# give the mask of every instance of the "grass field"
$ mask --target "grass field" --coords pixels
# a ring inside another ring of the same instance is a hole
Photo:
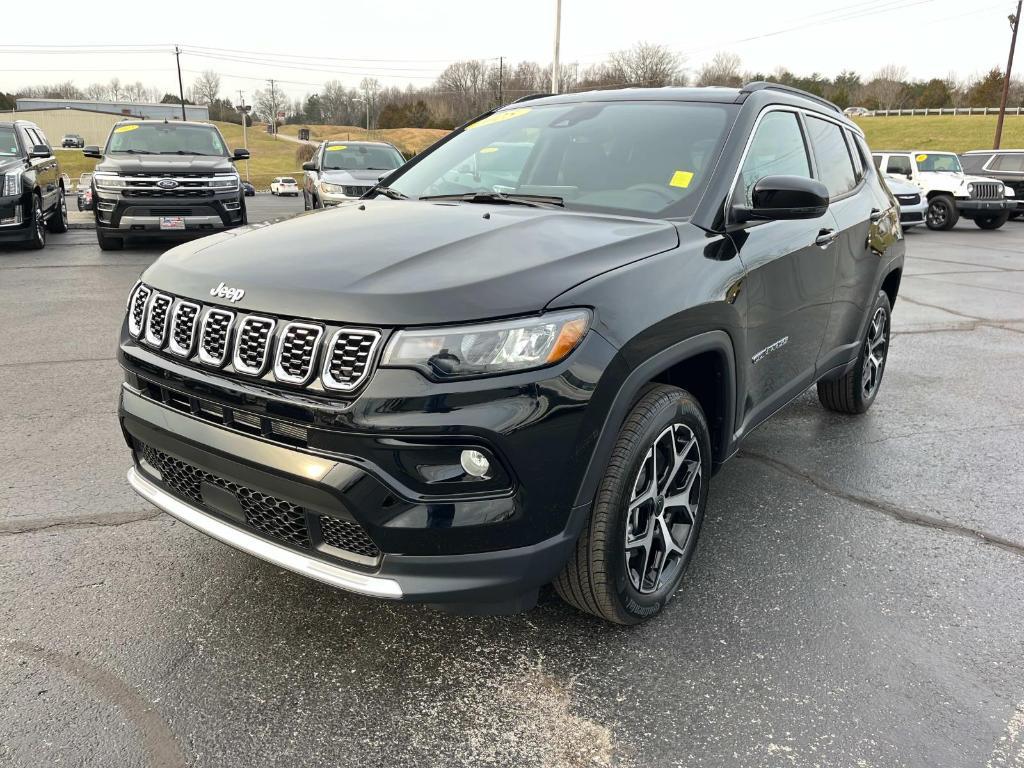
[[[258,189],[268,189],[272,178],[282,175],[301,176],[301,165],[295,157],[299,144],[270,136],[263,125],[254,125],[247,130],[247,137],[251,158],[248,162],[249,178]],[[404,152],[418,153],[448,132],[443,130],[407,128],[372,131],[370,135],[372,139],[390,142]],[[81,150],[59,150],[57,155],[63,171],[76,183],[81,173],[93,170],[97,160],[84,157]],[[367,135],[365,130],[346,126],[310,126],[312,140],[334,139],[355,140],[363,139]],[[230,149],[243,146],[242,129],[240,125],[216,122]],[[281,131],[296,137],[298,126],[283,126]],[[246,164],[243,160],[235,165],[244,178],[246,174]]]
[[[958,152],[974,149],[992,148],[997,116],[966,115],[956,116],[939,116],[869,117],[855,119],[866,134],[869,146],[873,149],[913,149],[946,150]],[[1005,119],[1001,146],[1007,148],[1024,148],[1024,117],[1009,116]]]

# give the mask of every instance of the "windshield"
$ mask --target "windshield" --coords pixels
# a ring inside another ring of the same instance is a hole
[[[471,125],[392,181],[390,187],[410,197],[482,193],[561,197],[566,208],[646,216],[690,216],[711,173],[736,109],[732,104],[657,102],[587,102],[572,104],[504,109]]]
[[[391,170],[396,168],[404,162],[400,154],[394,149],[390,147],[344,144],[329,144],[324,150],[322,170]]]
[[[11,127],[0,127],[0,156],[19,156],[20,153],[14,129]]]
[[[296,184],[296,180],[294,178],[288,177],[283,177],[280,179],[280,183],[289,184]]]
[[[941,172],[962,173],[962,169],[957,155],[953,154],[918,154],[915,159],[919,170],[923,172]]]
[[[215,127],[202,125],[185,125],[153,122],[147,123],[120,125],[113,129],[106,149],[106,153],[175,154],[226,156],[227,152],[223,140]]]

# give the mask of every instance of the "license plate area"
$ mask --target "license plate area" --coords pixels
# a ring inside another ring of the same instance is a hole
[[[161,216],[159,220],[159,228],[162,230],[185,230],[185,221],[183,216]]]

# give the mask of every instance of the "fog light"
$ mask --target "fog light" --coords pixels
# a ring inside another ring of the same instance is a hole
[[[490,463],[487,457],[479,451],[473,450],[462,450],[460,458],[461,464],[466,473],[474,477],[485,477],[490,469]]]

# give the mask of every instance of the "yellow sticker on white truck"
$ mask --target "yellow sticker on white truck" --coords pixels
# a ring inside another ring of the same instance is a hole
[[[918,154],[915,159],[918,163],[923,162],[927,159],[928,155],[926,154]]]
[[[673,174],[669,182],[670,186],[681,188],[687,188],[693,180],[694,174],[693,172],[676,170]]]
[[[492,153],[497,152],[499,148],[495,146],[489,146],[480,150],[480,154],[488,154]]]
[[[115,128],[113,132],[116,133],[123,133],[132,131],[136,130],[139,126],[137,125],[123,125]]]
[[[347,149],[347,145],[336,145],[332,146],[328,146],[326,151],[339,151]]]
[[[506,110],[494,114],[468,126],[466,130],[472,129],[502,122],[520,117],[532,111],[531,108],[516,108],[518,109]]]

